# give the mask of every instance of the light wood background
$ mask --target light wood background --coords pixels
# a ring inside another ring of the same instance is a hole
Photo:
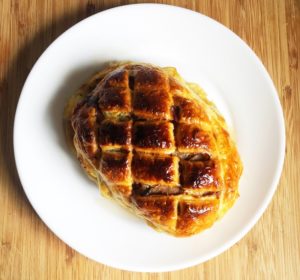
[[[165,279],[300,279],[300,182],[300,91],[300,71],[299,67],[300,45],[300,0],[250,0],[214,1],[210,0],[200,1],[154,1],[181,6],[198,11],[219,21],[231,29],[247,42],[261,59],[274,81],[278,91],[285,114],[287,143],[285,166],[278,189],[269,207],[260,220],[247,236],[223,254],[203,264],[176,272],[151,274],[145,273],[134,273],[113,269],[92,261],[72,250],[49,231],[33,210],[22,189],[15,167],[12,142],[13,120],[16,107],[22,86],[33,64],[50,43],[60,34],[75,23],[92,14],[115,6],[143,1],[131,1],[41,0],[0,0],[0,170],[0,279],[142,279],[146,280]]]

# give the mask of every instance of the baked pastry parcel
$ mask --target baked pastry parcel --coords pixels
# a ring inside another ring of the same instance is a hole
[[[211,226],[231,207],[238,197],[238,183],[242,170],[242,166],[236,146],[230,136],[225,122],[213,103],[209,101],[201,88],[195,84],[185,82],[173,67],[161,68],[153,65],[141,63],[121,63],[110,65],[87,81],[70,99],[65,109],[65,120],[67,136],[77,155],[79,161],[89,177],[95,181],[103,195],[114,199],[137,215],[143,218],[153,227],[176,236],[187,236],[195,234]]]

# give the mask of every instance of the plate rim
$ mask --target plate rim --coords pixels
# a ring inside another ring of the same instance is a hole
[[[181,7],[167,4],[149,3],[138,3],[136,4],[122,5],[101,11],[78,22],[67,29],[54,40],[43,52],[36,61],[30,71],[22,88],[18,101],[14,117],[13,136],[13,149],[17,172],[24,191],[32,207],[39,217],[42,222],[62,241],[76,251],[87,258],[110,267],[128,271],[141,272],[161,272],[174,271],[200,264],[217,256],[227,250],[244,237],[255,225],[269,206],[272,199],[278,186],[281,175],[283,170],[285,154],[286,143],[285,124],[283,112],[277,90],[267,70],[264,66],[262,62],[253,50],[249,47],[247,43],[243,40],[229,28],[216,20],[196,11]],[[16,134],[18,127],[18,121],[21,109],[21,105],[27,88],[35,69],[39,66],[43,57],[50,51],[60,39],[72,30],[77,28],[81,25],[97,17],[119,10],[134,9],[148,6],[174,10],[174,13],[180,12],[189,13],[192,15],[202,16],[207,20],[212,22],[233,35],[244,47],[260,69],[264,79],[267,82],[275,104],[274,109],[278,118],[278,130],[280,134],[279,145],[279,160],[274,173],[272,182],[264,198],[262,199],[261,206],[247,223],[225,243],[217,249],[203,256],[197,257],[187,261],[183,262],[179,265],[165,265],[159,268],[151,269],[139,265],[138,267],[134,266],[128,267],[128,265],[116,264],[111,263],[104,260],[99,261],[87,255],[71,243],[66,241],[61,235],[55,232],[50,225],[46,223],[42,216],[39,212],[38,207],[31,198],[29,190],[24,183],[24,179],[22,179],[22,174],[20,160],[18,153]]]

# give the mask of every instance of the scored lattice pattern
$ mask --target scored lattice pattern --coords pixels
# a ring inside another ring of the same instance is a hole
[[[224,141],[224,132],[228,139],[228,134],[224,131],[222,145],[218,146],[217,135],[205,102],[201,102],[192,97],[188,89],[174,77],[160,68],[144,64],[126,64],[111,71],[98,81],[92,91],[76,106],[71,120],[74,133],[74,143],[80,160],[91,176],[96,178],[104,184],[110,194],[125,205],[135,209],[138,214],[149,220],[152,224],[176,235],[189,235],[208,227],[217,219],[224,188],[224,172],[226,172],[219,150],[226,145],[230,146],[230,140]],[[232,189],[236,188],[232,183]]]

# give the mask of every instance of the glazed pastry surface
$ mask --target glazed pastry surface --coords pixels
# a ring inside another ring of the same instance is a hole
[[[238,182],[243,169],[236,146],[229,133],[225,122],[213,103],[209,101],[201,88],[195,84],[187,83],[180,77],[175,68],[169,67],[164,68],[142,63],[120,63],[111,65],[95,75],[80,88],[70,99],[65,110],[65,124],[67,136],[82,166],[90,178],[96,182],[102,194],[112,198],[147,221],[152,227],[176,236],[187,236],[192,235],[212,226],[215,221],[221,218],[234,203],[238,196]]]

